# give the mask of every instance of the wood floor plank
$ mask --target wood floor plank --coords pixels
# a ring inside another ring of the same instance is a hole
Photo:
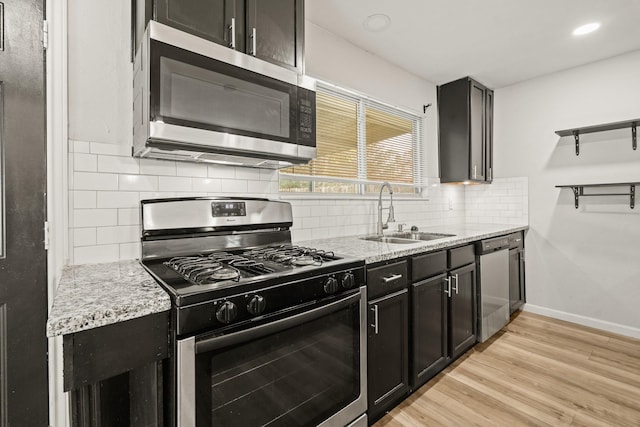
[[[376,423],[374,427],[423,426],[510,426],[514,425],[557,426],[640,426],[640,341],[610,333],[529,313],[520,313],[501,331],[485,343],[476,345],[472,350],[414,393]]]

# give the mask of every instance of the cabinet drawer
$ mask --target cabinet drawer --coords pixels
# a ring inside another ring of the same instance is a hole
[[[446,271],[447,267],[447,256],[446,251],[439,251],[437,252],[429,253],[422,255],[412,257],[412,281],[414,282],[431,277]]]
[[[406,288],[408,283],[407,276],[408,271],[407,262],[403,260],[399,262],[368,269],[367,274],[367,291],[369,300],[382,295]]]
[[[508,235],[509,243],[509,248],[523,248],[524,246],[524,237],[522,232],[518,232]]]
[[[448,269],[454,269],[475,262],[475,250],[473,245],[464,246],[448,250]]]

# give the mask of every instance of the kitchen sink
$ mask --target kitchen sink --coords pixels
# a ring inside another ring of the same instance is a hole
[[[456,236],[453,234],[438,233],[426,232],[399,232],[391,235],[393,237],[397,238],[414,240],[423,241],[427,241],[445,238],[450,237]]]
[[[410,239],[391,236],[369,236],[367,237],[363,237],[359,239],[363,240],[372,241],[384,243],[401,244],[412,244],[417,242],[417,240],[412,240]]]
[[[360,239],[363,240],[385,243],[402,244],[408,244],[415,243],[418,241],[427,241],[445,238],[455,236],[454,234],[423,232],[400,232],[385,236],[367,236]]]

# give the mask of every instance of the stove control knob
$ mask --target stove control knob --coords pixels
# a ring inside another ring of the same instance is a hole
[[[341,279],[341,284],[344,289],[350,289],[354,287],[355,285],[355,280],[354,276],[351,272],[347,272],[346,274],[345,272]]]
[[[232,301],[226,301],[220,305],[216,311],[216,319],[222,323],[228,324],[232,322],[236,318],[237,314],[237,307]]]
[[[259,295],[253,295],[249,300],[247,304],[247,310],[251,315],[255,316],[259,315],[263,313],[266,307],[266,302],[265,298]]]
[[[324,291],[328,294],[333,294],[338,291],[339,286],[338,282],[336,278],[332,276],[330,276],[325,280],[324,285]]]

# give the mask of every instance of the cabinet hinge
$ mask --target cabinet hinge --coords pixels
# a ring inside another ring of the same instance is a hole
[[[47,20],[44,20],[43,23],[43,47],[46,51],[48,48],[48,24]]]
[[[45,250],[49,250],[50,240],[49,234],[50,236],[49,229],[49,223],[50,222],[46,221],[44,223],[44,239],[43,241]]]

